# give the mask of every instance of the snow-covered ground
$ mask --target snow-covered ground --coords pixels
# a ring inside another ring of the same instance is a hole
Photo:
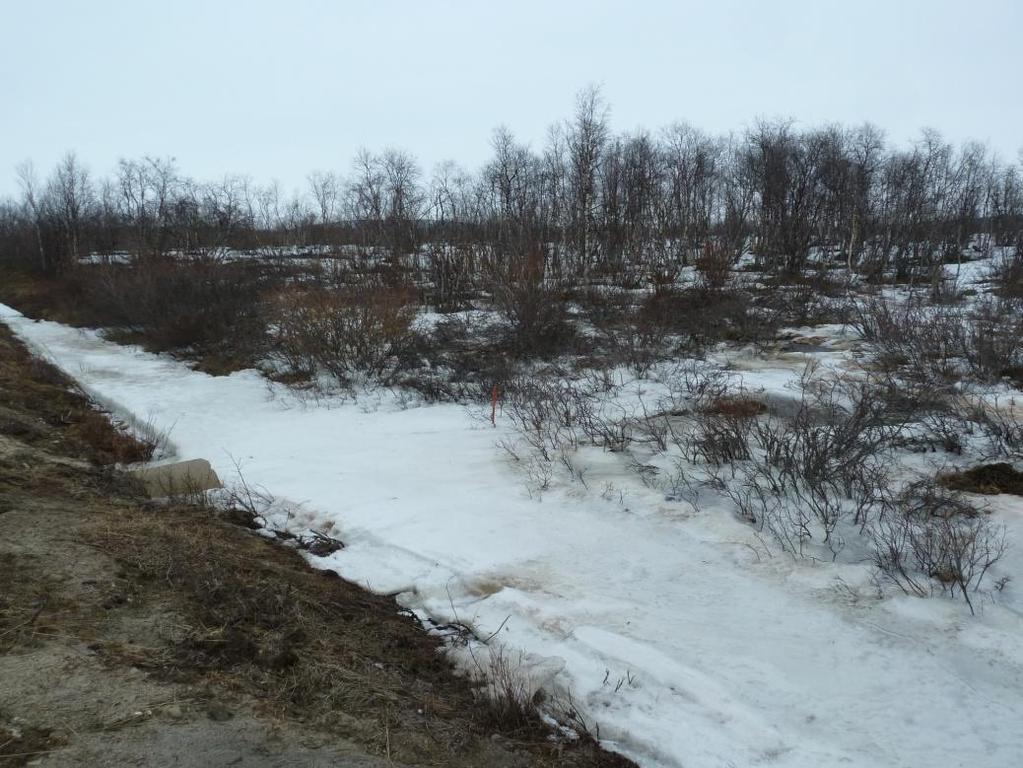
[[[246,481],[300,506],[292,526],[322,529],[342,539],[347,548],[315,562],[379,592],[400,593],[401,602],[434,618],[472,624],[483,637],[500,629],[500,640],[538,681],[566,690],[606,743],[646,766],[823,766],[1016,768],[1023,764],[1023,600],[1012,582],[995,598],[978,599],[974,618],[963,601],[878,595],[868,564],[796,561],[776,551],[772,557],[754,533],[723,507],[672,501],[641,483],[616,454],[587,451],[588,484],[558,483],[542,494],[531,492],[497,441],[512,434],[499,418],[496,429],[452,405],[411,407],[389,393],[362,395],[355,401],[301,402],[252,370],[214,379],[169,358],[106,342],[95,333],[27,319],[0,304],[0,320],[76,379],[101,403],[166,430],[180,458],[206,457],[227,481],[241,469]],[[800,356],[783,352],[773,359],[730,359],[752,386],[780,389],[799,376]],[[990,502],[1017,544],[1006,559],[1006,570],[1023,575],[1023,499],[1004,496]],[[820,353],[825,363],[840,365],[845,352],[838,344]]]

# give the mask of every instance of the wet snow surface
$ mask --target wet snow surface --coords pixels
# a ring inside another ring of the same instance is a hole
[[[798,561],[773,553],[722,504],[693,507],[644,486],[619,455],[587,450],[588,487],[565,479],[541,494],[528,492],[522,473],[495,443],[511,428],[482,422],[457,405],[408,407],[389,393],[363,394],[354,401],[301,402],[251,371],[214,379],[171,359],[103,341],[97,334],[27,319],[0,305],[0,317],[25,341],[75,378],[101,403],[167,431],[179,458],[207,457],[223,479],[237,476],[299,506],[289,525],[327,531],[345,541],[346,549],[315,562],[379,592],[400,592],[401,602],[439,621],[459,620],[499,639],[536,681],[565,689],[605,742],[646,766],[861,766],[1014,768],[1023,764],[1023,605],[1016,583],[978,601],[976,618],[961,600],[911,598],[890,592],[880,599],[868,564]],[[790,351],[765,359],[732,355],[748,386],[779,394],[798,376],[807,356]],[[990,502],[1015,543],[1003,568],[1023,580],[1023,500],[1003,495]],[[829,341],[809,352],[830,366],[848,360],[837,328],[813,329]]]

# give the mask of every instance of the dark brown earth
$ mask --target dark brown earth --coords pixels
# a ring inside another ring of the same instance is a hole
[[[311,570],[297,552],[230,522],[219,512],[194,505],[156,505],[143,499],[136,485],[108,464],[140,458],[145,449],[115,429],[52,367],[33,359],[0,324],[0,767],[13,766],[496,766],[629,766],[629,761],[601,751],[589,737],[557,742],[532,711],[490,704],[446,662],[437,639],[427,634],[389,598],[370,594],[332,574]]]

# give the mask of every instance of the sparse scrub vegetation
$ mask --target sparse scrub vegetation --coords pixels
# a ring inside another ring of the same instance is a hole
[[[977,590],[990,569],[1003,556],[1006,546],[1004,528],[991,523],[983,511],[955,492],[946,490],[929,479],[908,484],[871,529],[874,542],[874,561],[880,571],[907,593],[925,596],[935,589],[935,583],[954,596],[958,593],[974,611],[969,592]]]
[[[872,345],[876,367],[918,386],[926,384],[936,389],[952,388],[964,380],[987,384],[1016,377],[1023,361],[1023,316],[1017,303],[990,297],[968,305],[937,305],[916,301],[898,302],[872,297],[856,307],[853,325],[862,337]]]
[[[88,312],[99,318],[98,325],[114,328],[123,339],[140,341],[157,350],[188,350],[211,361],[215,358],[233,358],[245,365],[252,365],[265,352],[264,321],[260,314],[261,294],[272,285],[273,279],[267,272],[211,259],[178,260],[163,258],[143,265],[99,265],[88,269],[82,276],[80,300]]]
[[[412,327],[414,312],[405,296],[398,290],[383,288],[366,290],[312,291],[296,288],[280,294],[273,303],[274,318],[270,328],[272,357],[284,366],[286,373],[309,379],[322,372],[332,376],[336,382],[347,386],[359,373],[388,384],[406,366],[415,349],[417,336]]]
[[[791,401],[770,406],[740,387],[722,370],[690,363],[662,375],[663,393],[650,405],[640,396],[628,407],[624,383],[605,389],[559,376],[524,382],[510,393],[505,407],[528,451],[531,481],[535,481],[537,463],[546,467],[537,490],[547,490],[559,465],[573,477],[581,476],[573,454],[584,446],[631,455],[631,464],[648,486],[656,476],[669,499],[694,499],[708,490],[729,501],[739,518],[771,536],[783,550],[795,556],[837,559],[846,547],[867,555],[890,581],[909,593],[924,596],[936,590],[961,597],[973,608],[971,597],[1006,550],[1004,531],[962,495],[945,488],[979,489],[966,480],[970,475],[942,474],[936,480],[913,482],[902,488],[893,470],[898,452],[913,444],[928,404],[907,404],[894,394],[883,377],[837,373],[807,366]],[[949,414],[950,430],[962,430],[964,421],[1004,447],[1001,428],[983,423],[994,416]],[[670,457],[669,469],[653,467],[639,455]],[[1010,464],[1000,465],[996,478],[1004,484],[1016,477]],[[942,450],[961,454],[962,448],[942,444]]]
[[[1013,398],[1023,382],[1023,313],[1019,287],[1023,216],[1020,173],[973,143],[955,147],[930,130],[908,148],[890,146],[875,127],[799,129],[784,121],[757,123],[740,136],[719,139],[678,124],[658,134],[613,135],[600,91],[589,88],[539,152],[519,143],[506,128],[494,132],[492,160],[475,173],[444,162],[428,178],[409,154],[359,152],[346,178],[334,172],[311,175],[308,193],[285,201],[276,187],[259,188],[238,177],[207,185],[188,178],[169,159],[124,160],[103,185],[71,154],[43,181],[27,165],[19,170],[22,198],[0,204],[0,297],[37,314],[105,328],[109,336],[184,356],[213,374],[254,366],[279,383],[349,390],[370,384],[415,391],[422,400],[497,405],[520,439],[503,443],[536,491],[548,492],[563,474],[589,491],[586,448],[616,455],[668,499],[721,500],[792,555],[869,557],[897,584],[918,595],[935,579],[957,594],[976,589],[1002,549],[983,515],[923,515],[901,488],[900,452],[940,453],[961,460],[1021,461],[1023,430]],[[772,359],[790,365],[832,353],[824,337],[801,338],[801,328],[828,325],[849,329],[841,366],[808,367],[790,393],[766,395],[744,385],[744,370]]]
[[[643,372],[659,361],[721,343],[769,343],[779,325],[807,325],[846,319],[839,296],[862,283],[910,285],[941,305],[892,308],[894,328],[914,330],[913,339],[881,339],[884,360],[904,359],[918,371],[953,375],[960,360],[984,377],[1018,374],[1018,350],[1011,349],[1017,304],[965,309],[950,274],[978,255],[997,253],[993,277],[1000,302],[1014,301],[1023,213],[1019,171],[971,143],[956,148],[931,131],[908,148],[891,147],[873,126],[798,130],[785,121],[757,123],[738,138],[717,138],[680,123],[656,134],[612,135],[602,94],[591,88],[580,93],[573,116],[552,131],[549,145],[534,152],[504,128],[494,132],[492,160],[476,173],[444,162],[428,177],[410,155],[396,150],[358,153],[348,174],[314,172],[306,193],[286,197],[276,185],[260,187],[239,176],[205,184],[186,177],[172,159],[123,159],[109,179],[100,179],[70,154],[44,179],[28,164],[17,170],[22,196],[0,204],[0,266],[11,278],[3,296],[35,312],[71,314],[78,323],[106,327],[160,350],[178,351],[219,373],[284,357],[310,376],[314,366],[345,385],[360,376],[391,378],[393,333],[375,333],[343,362],[316,360],[299,336],[322,333],[322,316],[388,312],[392,317],[422,312],[491,311],[507,324],[500,350],[517,360],[586,355]],[[885,333],[878,306],[861,307],[856,322],[872,333]],[[432,374],[426,392],[463,391],[455,364],[453,391]],[[24,274],[43,275],[45,288],[28,298]],[[963,312],[970,326],[944,336]],[[306,328],[273,335],[301,317]],[[325,310],[328,303],[347,304],[351,311]],[[434,343],[437,358],[451,351]]]

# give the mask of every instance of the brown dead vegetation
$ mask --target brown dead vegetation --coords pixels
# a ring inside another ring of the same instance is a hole
[[[0,348],[0,431],[15,437],[30,445],[46,444],[50,440],[55,440],[59,451],[78,458],[86,458],[98,464],[127,463],[146,461],[152,456],[155,445],[138,441],[125,428],[112,426],[108,415],[91,405],[73,382],[51,366],[33,357],[20,345],[11,342],[8,330],[3,327],[0,331],[5,341]]]
[[[317,370],[326,372],[343,384],[359,372],[385,381],[390,380],[411,355],[417,337],[411,326],[416,312],[407,292],[387,288],[335,291],[295,289],[280,292],[270,306],[274,357],[283,363],[286,374],[311,379]]]
[[[704,408],[704,412],[710,415],[722,416],[735,419],[751,419],[764,414],[768,412],[768,406],[759,400],[746,396],[723,396],[715,399]]]
[[[951,490],[988,495],[1009,494],[1023,496],[1023,474],[1006,461],[978,466],[965,471],[945,473],[939,476],[938,481],[940,485]]]

